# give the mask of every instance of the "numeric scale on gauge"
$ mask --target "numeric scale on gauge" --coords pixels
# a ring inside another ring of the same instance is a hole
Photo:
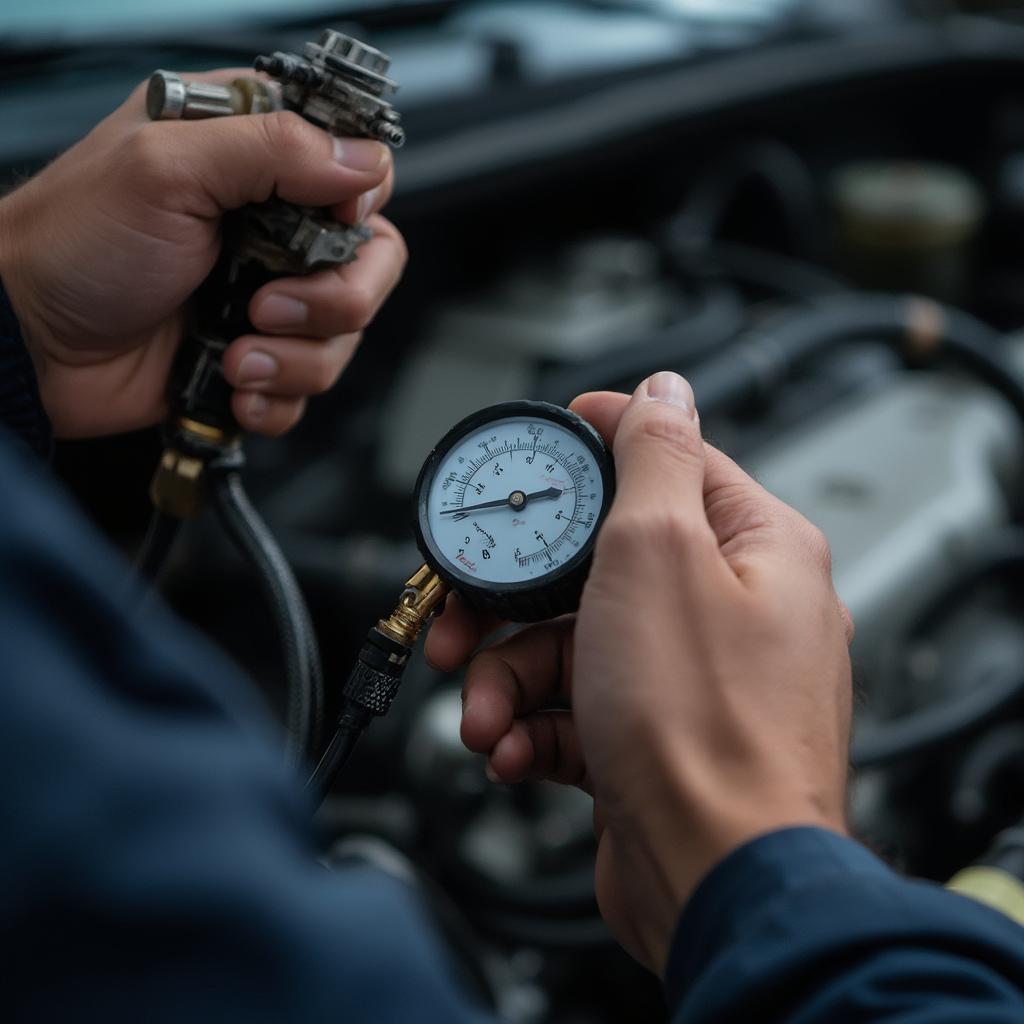
[[[418,545],[431,568],[471,603],[522,622],[550,614],[556,596],[560,607],[578,600],[582,581],[577,570],[586,567],[594,536],[614,487],[610,456],[604,442],[587,423],[566,410],[539,402],[513,402],[483,410],[461,421],[443,438],[425,462],[416,486]]]

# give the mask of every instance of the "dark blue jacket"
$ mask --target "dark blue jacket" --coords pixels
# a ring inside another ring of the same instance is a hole
[[[140,614],[125,591],[126,568],[81,519],[12,432],[0,440],[0,960],[0,1018],[33,1021],[460,1023],[485,1019],[465,995],[423,908],[405,884],[366,868],[330,874],[315,864],[307,804],[282,767],[279,739],[232,664],[155,602]],[[732,854],[705,880],[681,918],[668,966],[667,993],[675,1021],[809,1024],[861,1021],[980,1024],[1024,1021],[1024,932],[999,915],[941,889],[901,879],[856,843],[817,830],[796,828],[767,836]],[[47,448],[47,428],[17,329],[0,291],[0,419],[38,450]]]

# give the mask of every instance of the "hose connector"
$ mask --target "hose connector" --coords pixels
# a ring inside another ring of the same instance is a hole
[[[398,693],[403,675],[420,632],[432,616],[441,608],[449,589],[428,566],[423,565],[406,583],[398,605],[390,617],[381,620],[369,632],[342,692],[342,709],[334,736],[307,784],[322,799],[351,755],[359,739],[374,717],[386,715]]]
[[[238,444],[238,438],[216,427],[186,418],[181,418],[175,421],[170,439],[163,453],[150,486],[150,499],[159,512],[177,519],[192,519],[201,511],[205,498],[205,470],[210,461]]]
[[[447,595],[447,587],[433,571],[424,565],[407,581],[398,606],[389,618],[380,621],[369,633],[343,691],[346,702],[371,715],[383,715],[387,713],[398,691],[405,668],[420,633]]]
[[[379,622],[377,629],[386,636],[405,647],[412,648],[424,626],[443,602],[448,592],[447,586],[427,565],[423,565],[406,583],[398,605],[390,617]]]

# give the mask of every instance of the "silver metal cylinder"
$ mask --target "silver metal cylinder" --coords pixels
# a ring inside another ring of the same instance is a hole
[[[179,119],[201,119],[255,113],[263,113],[283,109],[279,84],[254,77],[237,78],[228,85],[183,80],[178,74],[167,71],[157,71],[150,78],[146,101],[148,114],[151,120]]]
[[[236,111],[231,88],[217,84],[186,81],[173,72],[158,70],[150,78],[146,99],[148,116],[153,120],[172,119],[199,119],[233,115]]]

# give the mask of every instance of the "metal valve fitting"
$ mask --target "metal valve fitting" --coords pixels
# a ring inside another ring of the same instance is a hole
[[[407,582],[398,605],[390,617],[377,623],[377,630],[395,642],[407,648],[412,648],[425,624],[442,607],[448,593],[448,588],[436,573],[424,564]]]
[[[397,92],[398,85],[387,76],[391,59],[381,51],[342,33],[329,29],[324,31],[317,43],[306,43],[302,55],[278,51],[257,58],[253,66],[281,82],[286,104],[333,135],[368,137],[399,147],[406,141],[400,115],[388,99]]]
[[[229,85],[184,80],[174,72],[159,70],[150,77],[146,98],[147,112],[151,120],[190,120],[253,113],[265,113],[283,108],[280,89],[275,83],[265,82],[255,78],[238,78]]]

